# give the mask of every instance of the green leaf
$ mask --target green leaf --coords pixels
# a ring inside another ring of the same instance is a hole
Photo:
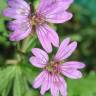
[[[13,66],[9,66],[3,69],[0,69],[0,93],[6,90],[7,86],[9,85],[10,87],[10,82],[11,82],[14,76],[14,72],[15,68]]]
[[[36,77],[40,72],[40,70],[39,69],[34,67],[30,64],[26,63],[27,64],[23,64],[22,67],[23,74],[25,75],[27,80],[31,83],[33,82]]]
[[[6,3],[5,0],[0,0],[0,31],[7,31],[5,29],[4,22],[5,18],[2,13],[5,7],[6,7]]]
[[[78,80],[68,80],[68,96],[95,96],[96,94],[96,74],[93,72],[91,72],[88,76]]]
[[[29,65],[31,66],[27,65],[26,66],[22,64],[18,64],[16,65],[9,65],[6,67],[2,69],[0,69],[0,92],[2,95],[3,96],[8,96],[9,92],[11,91],[12,94],[13,92],[13,96],[37,96],[39,95],[39,91],[32,88],[33,87],[28,85],[31,85],[33,80],[34,80],[37,73],[36,71],[38,70],[34,68],[30,65],[32,64]]]
[[[0,15],[2,11],[6,6],[6,1],[4,0],[0,0]]]
[[[24,94],[24,81],[22,77],[22,73],[19,66],[16,67],[16,72],[15,77],[13,91],[13,96],[23,96]],[[22,85],[23,85],[23,86],[22,87]]]
[[[12,87],[13,82],[12,84],[12,82],[14,81],[10,80],[8,85],[6,87],[2,93],[2,96],[8,96],[8,94],[9,94]]]

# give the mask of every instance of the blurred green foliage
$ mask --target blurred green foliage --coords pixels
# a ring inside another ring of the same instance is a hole
[[[86,63],[86,68],[84,72],[83,73],[85,74],[84,78],[83,78],[79,80],[72,80],[68,79],[66,80],[68,83],[68,96],[96,96],[96,73],[95,75],[96,69],[96,26],[96,0],[75,0],[75,1],[72,5],[69,10],[73,13],[73,19],[68,22],[64,24],[56,25],[56,28],[61,40],[66,37],[68,36],[72,38],[72,40],[74,40],[78,41],[78,48],[77,50],[70,59],[73,60],[77,60],[82,61]],[[0,0],[0,96],[39,96],[39,90],[36,90],[32,88],[31,84],[35,77],[39,74],[40,70],[36,68],[35,68],[29,64],[28,59],[30,55],[31,52],[30,51],[31,47],[33,48],[36,44],[37,40],[37,38],[35,39],[31,42],[32,44],[32,46],[30,46],[29,47],[27,53],[24,58],[28,58],[26,60],[21,63],[17,65],[7,65],[6,63],[8,59],[12,59],[14,58],[14,54],[16,54],[16,43],[12,42],[9,41],[8,36],[9,32],[10,32],[7,27],[7,24],[9,19],[4,17],[2,14],[3,9],[6,7],[6,0]],[[36,6],[38,2],[38,0],[30,0],[30,2],[32,1],[34,5],[35,6]],[[49,91],[46,95],[46,96],[50,96]],[[40,47],[40,46],[39,42],[36,47]],[[35,44],[33,41],[35,40]]]

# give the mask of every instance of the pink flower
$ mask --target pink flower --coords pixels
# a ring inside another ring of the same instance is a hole
[[[46,91],[50,90],[51,91],[51,95],[54,96],[60,96],[58,95],[60,92],[61,96],[67,96],[67,85],[63,77],[61,76],[63,75],[72,79],[78,79],[82,77],[82,75],[80,71],[78,70],[84,68],[85,66],[86,65],[82,63],[77,61],[71,61],[65,62],[65,58],[66,60],[75,50],[77,46],[77,42],[71,42],[70,44],[70,39],[68,38],[66,38],[61,44],[55,56],[49,61],[49,59],[48,54],[44,51],[38,48],[33,48],[32,51],[33,55],[35,55],[30,58],[30,60],[31,64],[39,68],[42,68],[43,70],[37,77],[33,83],[33,87],[35,88],[39,88],[41,85],[41,89],[40,93],[43,95],[44,95]]]
[[[47,52],[51,52],[52,51],[52,47],[51,43],[52,44],[56,47],[60,46],[59,45],[59,38],[57,33],[52,28],[48,26],[48,23],[63,23],[71,19],[72,18],[72,14],[69,12],[67,10],[72,2],[74,1],[72,0],[39,0],[40,2],[38,7],[35,13],[32,12],[31,10],[32,10],[29,4],[23,0],[8,0],[8,9],[7,7],[4,11],[4,16],[6,16],[14,19],[16,20],[11,21],[9,25],[9,28],[15,32],[13,32],[9,35],[11,36],[9,36],[11,41],[18,41],[23,39],[27,37],[28,35],[32,33],[33,35],[34,31],[33,31],[35,27],[35,29],[37,33],[39,39],[43,47]]]

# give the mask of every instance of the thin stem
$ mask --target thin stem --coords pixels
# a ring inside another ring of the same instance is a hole
[[[32,36],[28,36],[23,42],[23,44],[21,50],[21,51],[25,53],[27,50],[36,39],[38,37],[35,35],[33,39]]]

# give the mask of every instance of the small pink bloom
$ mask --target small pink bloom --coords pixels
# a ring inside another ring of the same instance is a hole
[[[35,25],[35,29],[37,33],[39,39],[43,47],[47,52],[51,52],[52,50],[52,44],[56,47],[60,46],[59,45],[59,38],[57,33],[52,28],[48,26],[48,23],[63,23],[71,19],[72,18],[72,14],[69,12],[67,10],[72,2],[74,1],[72,0],[39,0],[40,2],[38,7],[35,13],[32,12],[31,9],[30,5],[26,2],[23,0],[8,0],[8,9],[7,7],[4,11],[4,16],[6,16],[14,19],[16,20],[11,21],[9,25],[9,28],[15,32],[13,32],[9,35],[11,36],[9,36],[11,41],[17,41],[21,40],[25,38],[30,34],[33,32],[34,27]]]
[[[49,61],[49,59],[48,54],[44,51],[38,48],[33,48],[32,51],[33,55],[30,59],[31,64],[39,68],[42,68],[43,70],[37,77],[33,83],[33,87],[36,88],[42,87],[41,88],[40,94],[44,95],[46,91],[50,90],[51,91],[51,95],[54,96],[60,96],[57,94],[61,94],[61,96],[67,96],[67,85],[63,77],[61,76],[63,75],[72,79],[78,79],[82,77],[82,73],[78,70],[84,68],[85,66],[86,65],[81,62],[75,61],[71,61],[65,62],[65,59],[69,57],[75,50],[77,46],[77,42],[71,42],[70,44],[70,38],[65,38],[67,39],[64,39],[59,48],[55,56]]]

